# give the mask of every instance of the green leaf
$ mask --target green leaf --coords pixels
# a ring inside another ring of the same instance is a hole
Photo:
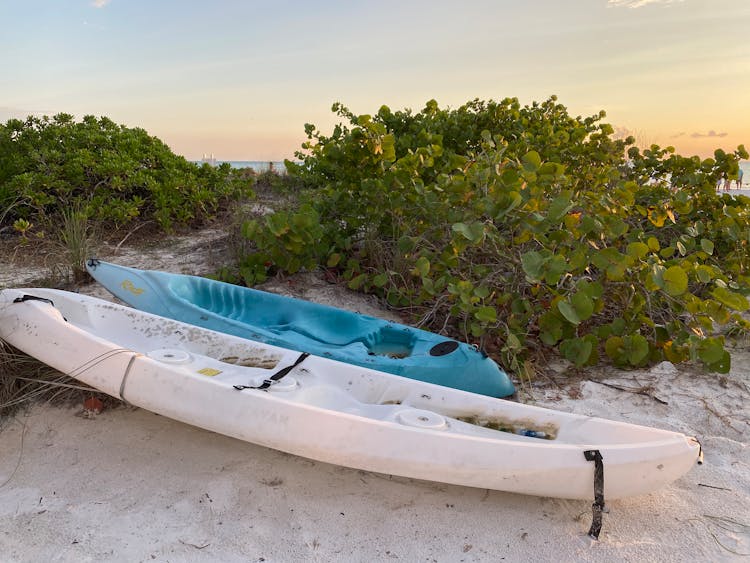
[[[648,357],[649,351],[649,347],[648,342],[644,336],[636,334],[626,338],[625,344],[628,362],[635,367],[640,364]]]
[[[588,267],[589,263],[589,259],[587,249],[588,247],[584,246],[580,246],[576,249],[575,249],[571,255],[569,255],[569,265],[570,271],[577,271]]]
[[[274,236],[279,237],[290,231],[290,228],[287,215],[284,213],[275,213],[266,217],[266,222],[269,229]]]
[[[479,298],[483,299],[487,298],[490,294],[490,289],[486,286],[481,286],[476,288],[475,287],[474,294]]]
[[[536,251],[528,251],[521,256],[522,268],[529,279],[533,281],[540,281],[543,275],[543,267],[548,259],[540,253]]]
[[[584,291],[580,291],[571,296],[571,302],[579,319],[582,321],[588,320],[592,315],[594,311],[594,302],[588,294]]]
[[[559,196],[552,201],[548,209],[547,220],[554,223],[559,221],[569,210],[573,208],[573,204],[571,202],[571,193],[566,193],[568,194]]]
[[[723,374],[728,374],[731,369],[731,356],[729,352],[725,350],[719,360],[712,363],[706,365],[712,371]]]
[[[711,241],[707,239],[703,238],[700,242],[701,247],[703,251],[710,255],[712,255],[714,251],[714,243]]]
[[[698,278],[701,283],[709,283],[713,278],[713,269],[709,266],[703,265],[699,265],[696,269],[696,274]]]
[[[348,282],[348,287],[353,290],[358,290],[363,284],[367,277],[366,274],[360,274]]]
[[[625,332],[626,328],[627,328],[625,320],[621,318],[617,318],[612,321],[611,326],[614,335],[622,336]]]
[[[416,262],[415,267],[415,271],[419,276],[425,277],[429,274],[430,270],[430,260],[423,256],[420,256]]]
[[[596,300],[601,298],[604,292],[604,289],[601,283],[595,282],[579,281],[577,285],[577,290],[583,293],[593,300]]]
[[[558,309],[565,319],[572,323],[576,325],[580,324],[581,320],[578,316],[573,306],[569,302],[560,300],[557,304]]]
[[[651,269],[647,276],[646,281],[646,287],[649,291],[653,291],[658,289],[663,290],[665,286],[663,276],[666,268],[659,264],[654,264]]]
[[[337,253],[332,253],[329,257],[327,261],[327,266],[331,268],[333,268],[337,266],[340,262],[341,258],[341,254]]]
[[[495,212],[495,219],[500,220],[523,202],[521,195],[516,191],[508,192],[503,199],[497,203],[499,204]]]
[[[524,155],[521,159],[523,164],[524,169],[530,172],[535,172],[541,165],[541,158],[539,154],[535,151],[530,151]]]
[[[635,366],[642,364],[647,359],[650,350],[648,342],[646,338],[639,334],[635,334],[622,337],[618,336],[610,336],[605,343],[605,352],[617,365],[624,365],[628,364]]]
[[[650,249],[647,245],[641,242],[631,242],[627,248],[626,253],[630,256],[637,259],[641,259],[645,258],[648,254]]]
[[[621,357],[623,353],[624,345],[624,339],[620,336],[610,336],[605,343],[605,352],[608,357],[614,361],[618,361]]]
[[[547,264],[546,271],[544,278],[547,283],[551,285],[556,285],[560,280],[562,276],[567,270],[567,262],[564,256],[554,254]]]
[[[243,222],[241,229],[241,234],[244,238],[252,240],[258,231],[259,227],[257,220],[248,220]]]
[[[549,346],[554,346],[563,336],[563,321],[550,311],[548,311],[539,318],[540,338],[543,343]]]
[[[742,312],[748,310],[750,307],[748,300],[745,296],[722,287],[716,287],[711,293],[712,297],[727,307],[736,311]]]
[[[698,346],[697,353],[700,360],[707,364],[712,364],[721,361],[725,352],[723,340],[719,338],[707,338],[702,340]]]
[[[411,237],[407,236],[403,236],[398,239],[397,245],[400,252],[406,254],[411,252],[416,246],[416,241]]]
[[[571,296],[570,301],[559,301],[557,305],[560,312],[567,320],[573,324],[577,325],[591,317],[594,311],[594,302],[585,292],[580,291]]]
[[[671,258],[674,255],[675,251],[675,247],[673,246],[669,246],[660,250],[659,254],[662,258],[667,259]]]
[[[580,367],[588,363],[594,349],[591,339],[579,338],[574,338],[562,341],[560,344],[560,353],[567,359],[572,362],[577,366]]]
[[[387,274],[386,273],[382,273],[375,276],[372,281],[373,285],[377,287],[382,287],[387,283],[388,279],[389,279]]]
[[[381,147],[384,160],[388,162],[392,162],[396,160],[395,144],[395,138],[393,134],[388,134],[383,136],[381,140]]]
[[[521,342],[517,335],[509,330],[507,332],[507,336],[505,344],[503,347],[504,350],[521,350],[522,346]]]
[[[687,291],[688,285],[688,277],[685,271],[680,266],[672,266],[663,273],[664,291],[669,295],[675,297],[683,294]]]
[[[452,230],[460,234],[468,240],[475,244],[479,243],[483,240],[485,232],[483,223],[477,221],[468,225],[463,223],[456,223],[452,225]]]
[[[602,227],[601,223],[596,219],[587,215],[581,217],[580,228],[583,233],[589,233],[597,231]]]
[[[627,223],[621,218],[617,216],[613,216],[604,216],[603,219],[605,226],[605,234],[612,239],[617,239],[623,236],[628,231],[629,227]]]
[[[486,323],[493,323],[497,321],[497,313],[494,307],[487,306],[483,306],[478,308],[474,314],[475,317],[480,321]]]

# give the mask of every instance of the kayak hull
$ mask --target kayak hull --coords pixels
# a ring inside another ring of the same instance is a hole
[[[91,259],[86,266],[90,274],[117,298],[138,309],[217,331],[317,355],[410,378],[495,397],[505,397],[515,392],[514,387],[508,376],[494,361],[472,346],[449,339],[437,334],[397,323],[328,306],[199,277],[131,268]]]
[[[605,498],[639,495],[661,488],[689,471],[699,455],[698,443],[679,433],[544,409],[439,386],[315,356],[307,357],[266,390],[252,389],[301,358],[297,352],[204,329],[85,296],[49,289],[0,290],[0,337],[17,348],[99,390],[156,413],[238,439],[316,460],[353,468],[453,484],[552,497],[588,499],[593,497],[594,464],[585,459],[584,451],[599,450],[605,462]],[[26,294],[51,301],[30,300],[14,302]]]

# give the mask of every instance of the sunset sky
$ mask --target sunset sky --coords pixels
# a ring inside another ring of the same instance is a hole
[[[635,135],[640,142],[675,146],[680,153],[707,156],[717,147],[733,149],[742,142],[750,149],[750,0],[463,0],[382,0],[375,2],[320,0],[315,2],[215,0],[211,2],[187,0],[0,0],[0,121],[33,114],[105,115],[124,125],[142,127],[191,160],[210,152],[225,160],[275,160],[291,157],[304,139],[304,124],[309,121],[328,132],[335,121],[329,107],[338,100],[356,113],[374,113],[382,105],[419,110],[433,97],[442,106],[458,107],[467,100],[518,97],[524,105],[556,94],[573,115],[592,115],[604,108],[609,124]]]

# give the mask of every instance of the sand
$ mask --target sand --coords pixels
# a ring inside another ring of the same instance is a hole
[[[705,450],[705,462],[668,487],[649,495],[609,502],[600,542],[586,536],[591,521],[590,502],[541,498],[420,481],[328,465],[231,439],[138,409],[118,406],[93,417],[84,416],[81,407],[67,408],[40,404],[5,422],[0,430],[0,561],[225,561],[229,562],[278,561],[736,561],[750,554],[750,458],[747,436],[750,431],[750,352],[747,345],[733,351],[732,373],[721,377],[665,363],[646,371],[595,370],[563,384],[542,381],[526,390],[526,400],[542,406],[674,430],[700,437]],[[198,274],[210,271],[222,260],[221,231],[206,231],[197,237],[172,239],[159,249],[104,249],[101,255],[124,264]],[[272,284],[270,289],[371,313],[383,312],[373,300],[342,290],[310,274]],[[0,279],[23,285],[34,270],[3,266]],[[80,288],[86,293],[107,297],[95,284]]]

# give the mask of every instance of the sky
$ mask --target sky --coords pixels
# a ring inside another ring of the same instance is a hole
[[[618,132],[633,134],[640,144],[673,145],[680,154],[710,156],[716,147],[731,151],[743,142],[750,149],[750,0],[381,0],[377,2],[334,0],[299,1],[211,0],[0,0],[0,120],[58,113],[105,116],[130,127],[142,127],[192,161],[212,152],[219,160],[279,160],[292,156],[305,139],[304,123],[312,123],[327,134],[338,120],[329,109],[338,100],[357,114],[375,113],[381,105],[418,111],[432,98],[443,107],[456,108],[469,100],[517,97],[524,105],[556,95],[572,115],[590,116],[603,109]]]

